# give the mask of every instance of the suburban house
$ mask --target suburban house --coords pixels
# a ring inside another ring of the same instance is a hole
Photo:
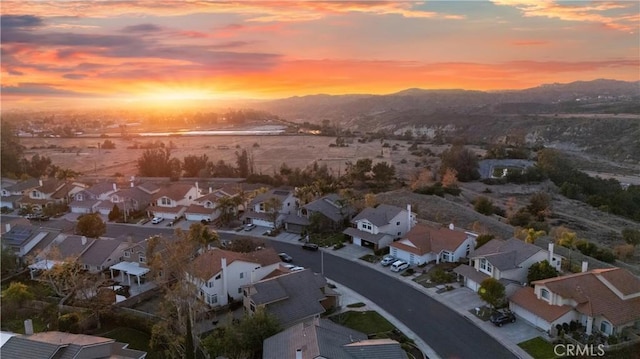
[[[18,208],[18,200],[22,198],[23,191],[25,191],[24,184],[13,179],[3,177],[0,181],[0,207],[5,207],[9,209],[14,209]],[[33,183],[38,183],[36,179],[32,179]],[[31,180],[29,180],[21,182],[27,182]]]
[[[292,213],[297,213],[298,201],[292,190],[280,188],[278,189],[273,189],[267,192],[259,194],[250,201],[243,216],[245,222],[254,224],[260,226],[275,228],[282,226],[285,218]],[[270,208],[271,203],[279,205],[279,208]]]
[[[328,286],[325,278],[319,274],[313,273],[310,269],[305,269],[262,280],[246,286],[243,294],[244,298],[243,302],[246,313],[254,313],[260,308],[275,316],[284,328],[315,318],[319,318],[322,313],[338,304],[338,294]]]
[[[18,200],[19,207],[23,208],[42,209],[45,207],[56,204],[68,203],[71,196],[84,188],[80,186],[82,185],[69,183],[52,178],[44,180],[39,180],[38,184],[39,185],[30,189],[23,194],[22,198]]]
[[[109,195],[118,191],[117,183],[103,182],[99,182],[85,189],[79,191],[72,196],[72,200],[69,206],[72,213],[86,214],[87,213],[93,213],[97,211],[97,206],[103,201],[109,200]]]
[[[82,253],[78,260],[82,264],[83,268],[92,273],[98,273],[107,269],[111,266],[121,261],[123,256],[124,251],[129,245],[129,244],[120,240],[112,238],[98,238],[86,251]]]
[[[143,351],[128,349],[128,344],[119,342],[113,339],[81,334],[74,334],[63,332],[53,331],[33,333],[33,325],[28,323],[26,330],[27,335],[7,333],[8,339],[2,342],[0,349],[3,359],[44,358],[79,358],[90,359],[111,358],[134,359],[142,359],[146,357],[147,353]]]
[[[192,263],[192,267],[187,273],[187,280],[197,286],[199,298],[212,307],[228,305],[230,300],[241,300],[243,296],[243,287],[260,280],[279,268],[281,260],[273,248],[266,248],[247,253],[243,253],[228,251],[217,248],[213,248],[196,257]]]
[[[119,188],[114,192],[107,195],[105,200],[99,202],[94,208],[95,211],[103,215],[108,215],[113,209],[114,205],[118,207],[120,211],[126,215],[133,211],[139,211],[144,210],[148,207],[152,200],[153,194],[146,191],[134,185],[134,181],[131,181],[129,187]]]
[[[431,262],[456,262],[463,258],[467,258],[475,246],[477,234],[456,229],[452,223],[447,227],[434,227],[423,224],[417,224],[401,240],[390,243],[390,254],[396,258],[407,261],[410,265],[419,265]]]
[[[237,192],[230,194],[222,189],[218,189],[214,190],[210,188],[208,193],[198,198],[190,205],[188,207],[185,212],[185,219],[189,221],[202,221],[211,222],[216,220],[221,215],[221,211],[218,207],[218,201],[223,198],[227,198],[237,196]],[[236,207],[233,211],[234,215],[238,213],[238,208]]]
[[[201,197],[201,192],[197,182],[194,184],[176,183],[172,183],[162,186],[154,195],[152,199],[151,204],[148,209],[155,217],[159,217],[171,220],[177,219],[183,216],[186,211],[188,206],[192,204],[197,198]]]
[[[25,225],[19,225],[11,226],[8,222],[5,226],[5,233],[3,233],[1,238],[2,246],[10,249],[22,262],[26,256],[35,254],[51,244],[55,238],[59,236],[61,231],[53,229],[33,226],[31,224]]]
[[[337,194],[333,193],[322,197],[303,206],[299,210],[297,215],[289,215],[285,220],[285,230],[289,232],[298,233],[302,233],[311,222],[312,218],[316,217],[319,222],[324,228],[328,228],[334,230],[342,230],[355,213],[355,209],[351,206],[345,203],[344,199]]]
[[[469,265],[462,265],[455,268],[453,272],[464,278],[464,285],[477,292],[482,281],[487,278],[492,277],[504,284],[509,295],[521,285],[526,285],[529,268],[532,264],[546,260],[559,271],[562,257],[553,253],[553,244],[549,244],[549,251],[545,250],[535,245],[527,243],[514,237],[505,241],[497,239],[493,239],[472,253],[470,259]]]
[[[374,358],[397,359],[404,359],[409,358],[398,341],[388,339],[373,339],[369,340],[366,334],[337,324],[327,319],[314,318],[308,321],[296,324],[275,335],[268,338],[263,342],[263,359],[312,359],[316,358],[339,359],[343,358],[364,359]]]
[[[150,270],[147,264],[147,249],[148,240],[137,241],[139,242],[121,241],[128,244],[123,248],[122,257],[120,262],[109,266],[110,273],[113,280],[114,276],[114,270],[119,272],[121,282],[131,284],[131,276],[135,276],[138,287],[144,281],[144,277]]]
[[[408,205],[406,210],[392,205],[381,204],[374,208],[366,208],[352,219],[352,226],[344,230],[343,233],[351,237],[354,244],[369,247],[375,250],[389,246],[395,240],[401,238],[411,230],[416,223],[416,214],[410,211],[412,206]]]
[[[628,327],[640,327],[640,279],[626,270],[618,268],[592,270],[565,276],[556,277],[532,282],[533,288],[525,287],[515,292],[509,299],[509,306],[512,311],[535,326],[546,331],[552,330],[557,324],[568,323],[573,320],[579,321],[585,327],[587,335],[598,331],[606,336],[622,334],[624,329]]]

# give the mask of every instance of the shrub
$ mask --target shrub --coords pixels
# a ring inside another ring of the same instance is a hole
[[[344,243],[338,243],[334,245],[333,249],[336,250],[343,248],[345,246]]]
[[[624,259],[632,257],[634,253],[634,246],[630,244],[625,244],[623,245],[619,245],[615,247],[614,248],[614,253],[618,259]]]
[[[63,315],[58,318],[58,330],[65,332],[76,333],[76,334],[80,332],[80,328],[79,324],[80,320],[80,315],[77,313],[68,313]]]

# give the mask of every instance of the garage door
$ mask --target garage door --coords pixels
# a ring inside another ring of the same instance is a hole
[[[546,321],[538,316],[521,307],[514,303],[510,303],[510,309],[517,315],[528,322],[537,327],[547,332],[550,328],[550,324]]]
[[[272,222],[266,220],[258,219],[252,219],[252,223],[258,226],[268,227],[272,227]]]

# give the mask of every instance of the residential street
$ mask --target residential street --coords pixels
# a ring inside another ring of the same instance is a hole
[[[444,305],[400,281],[356,263],[325,253],[324,258],[324,275],[346,286],[372,301],[402,322],[429,345],[441,358],[515,358],[513,354],[492,337],[464,318]],[[317,272],[321,272],[321,253],[302,250],[298,245],[272,241],[273,247],[280,251],[284,251],[293,256],[295,264],[311,268]]]

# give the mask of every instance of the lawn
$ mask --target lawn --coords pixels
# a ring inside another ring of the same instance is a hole
[[[331,320],[337,323],[358,331],[362,332],[368,335],[378,333],[382,333],[391,331],[396,328],[378,313],[374,311],[362,311],[364,312],[347,311],[330,317]]]
[[[377,263],[375,262],[379,261],[379,257],[372,254],[367,254],[359,258],[359,259],[372,263]]]
[[[553,350],[553,344],[545,341],[542,337],[538,337],[519,343],[518,345],[535,359],[553,359],[557,358]]]

